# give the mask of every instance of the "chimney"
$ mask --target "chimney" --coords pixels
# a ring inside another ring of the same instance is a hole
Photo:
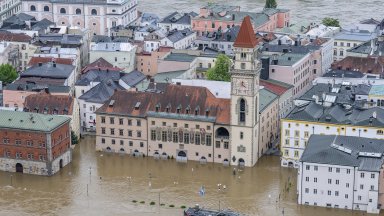
[[[278,41],[278,45],[282,45],[282,42],[280,38]]]
[[[235,14],[232,14],[232,19],[234,22],[235,18]]]

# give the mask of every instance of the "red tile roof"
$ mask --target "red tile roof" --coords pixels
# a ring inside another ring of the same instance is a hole
[[[236,47],[248,48],[252,48],[256,47],[257,43],[258,43],[255,36],[253,27],[252,26],[251,21],[249,16],[246,16],[243,21],[240,28],[239,32],[233,46]]]
[[[199,111],[199,116],[204,116],[206,111],[209,110],[209,117],[215,117],[216,123],[225,124],[230,124],[230,100],[217,98],[205,87],[173,85],[168,85],[163,93],[143,92],[121,91],[115,92],[111,99],[104,104],[101,108],[96,111],[99,113],[107,113],[125,115],[131,115],[141,117],[145,117],[149,111],[155,112],[157,107],[159,107],[158,113],[165,113],[168,106],[169,108],[169,113],[176,113],[179,106],[181,110],[180,114],[187,114],[187,108],[190,109],[189,114],[193,117],[197,108]],[[135,109],[136,104],[140,103],[140,109]],[[109,105],[111,100],[114,100],[113,106]]]
[[[96,70],[100,69],[101,70],[107,70],[107,69],[111,71],[122,71],[123,69],[115,67],[110,63],[104,59],[102,58],[100,58],[95,61],[89,64],[82,69],[82,73],[85,73],[91,70]]]
[[[13,33],[5,31],[0,31],[0,41],[5,41],[20,42],[24,42],[26,43],[31,41],[32,39],[31,37],[25,34],[21,33]]]
[[[363,73],[382,74],[384,73],[384,57],[359,57],[349,56],[338,62],[333,63],[331,67],[333,69],[348,70],[355,71],[359,71]]]
[[[44,57],[32,57],[28,65],[29,66],[37,65],[39,63],[44,63],[53,62],[53,61],[59,64],[61,64],[72,65],[73,61],[73,59],[62,58]]]
[[[26,111],[33,112],[39,111],[37,112],[39,113],[55,114],[62,115],[72,115],[73,109],[73,105],[74,101],[72,97],[71,96],[57,95],[52,95],[45,92],[42,92],[38,94],[33,94],[26,97],[24,103],[24,107]]]
[[[260,79],[260,85],[267,89],[268,90],[280,96],[282,95],[290,89],[292,88],[288,85],[290,84],[281,83],[277,81],[265,80]]]

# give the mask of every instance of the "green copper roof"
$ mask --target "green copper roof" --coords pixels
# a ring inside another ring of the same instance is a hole
[[[270,104],[275,100],[278,99],[278,96],[275,94],[265,89],[260,89],[259,94],[260,92],[259,100],[260,108],[260,112],[261,112]]]
[[[29,130],[45,132],[49,132],[53,130],[66,122],[70,121],[70,118],[62,116],[52,115],[48,115],[33,113],[13,111],[0,110],[0,128],[8,128],[24,130]]]

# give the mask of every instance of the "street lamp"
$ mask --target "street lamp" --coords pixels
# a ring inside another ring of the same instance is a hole
[[[10,185],[13,186],[12,181],[12,179],[13,175],[11,173],[10,178]]]

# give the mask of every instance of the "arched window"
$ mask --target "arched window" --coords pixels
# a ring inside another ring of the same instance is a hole
[[[383,135],[383,130],[377,130],[377,134],[379,135]]]
[[[66,14],[66,9],[65,8],[61,8],[60,11],[61,14]]]
[[[44,6],[44,11],[48,12],[49,11],[49,7],[48,6]]]
[[[81,9],[77,8],[75,13],[77,14],[81,14]]]
[[[91,15],[97,15],[97,10],[96,9],[92,9],[91,11]]]
[[[240,101],[239,118],[239,122],[244,123],[245,121],[245,110],[246,104],[244,99],[241,99]]]
[[[36,7],[33,5],[30,6],[30,11],[36,11]]]

